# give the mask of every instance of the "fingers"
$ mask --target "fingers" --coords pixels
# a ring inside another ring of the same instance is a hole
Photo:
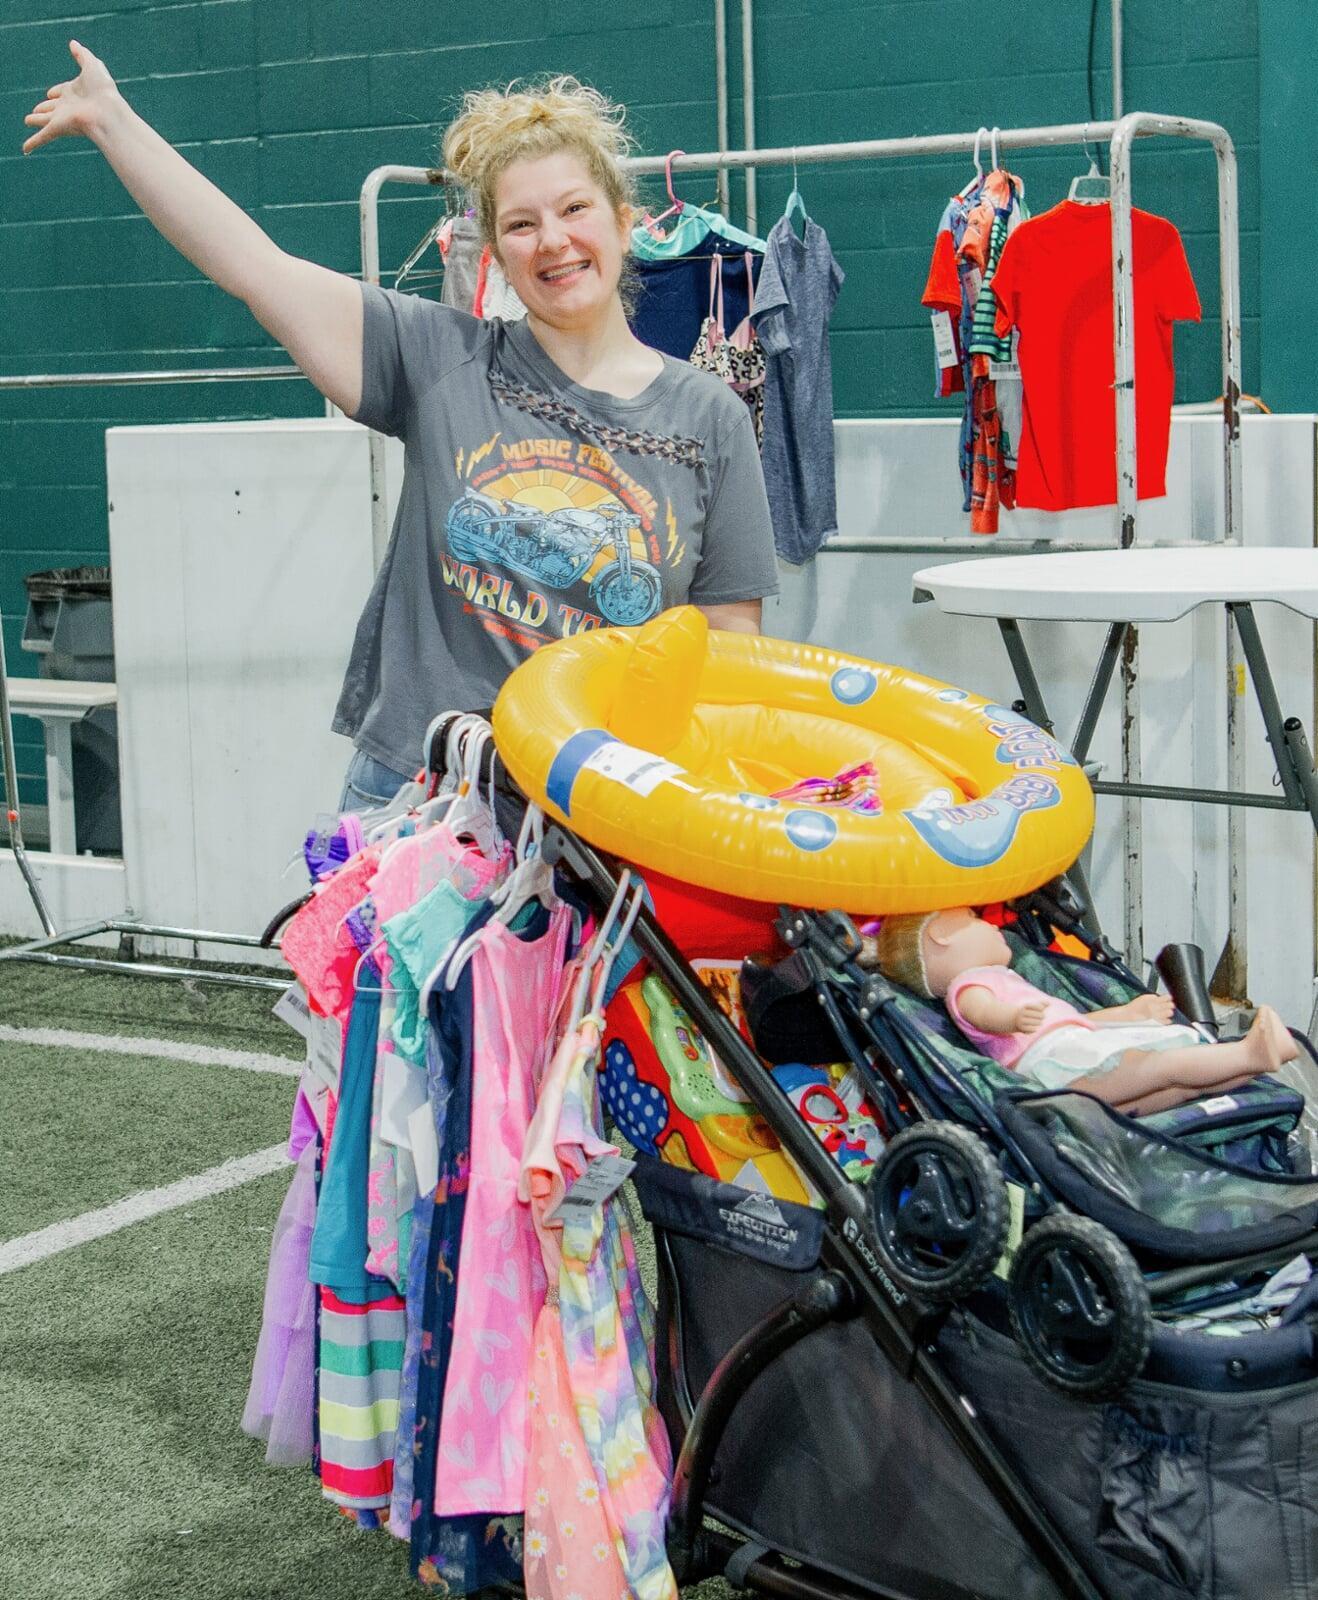
[[[42,145],[51,141],[56,135],[47,127],[45,127],[25,141],[22,147],[22,154],[27,155]]]

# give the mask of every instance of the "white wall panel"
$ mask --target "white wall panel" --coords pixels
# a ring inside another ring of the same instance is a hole
[[[285,872],[313,815],[334,805],[351,749],[329,729],[355,624],[371,578],[367,433],[345,419],[110,429],[107,450],[128,899],[135,913],[148,922],[251,934],[306,884],[301,867]]]

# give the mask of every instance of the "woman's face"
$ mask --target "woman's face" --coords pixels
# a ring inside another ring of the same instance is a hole
[[[500,176],[496,192],[495,247],[505,275],[531,314],[551,326],[567,329],[590,328],[608,315],[616,298],[630,218],[617,216],[607,196],[575,153],[565,150],[544,157],[513,162]]]

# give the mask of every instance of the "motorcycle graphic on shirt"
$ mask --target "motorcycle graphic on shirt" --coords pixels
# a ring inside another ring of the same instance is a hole
[[[569,589],[596,567],[588,591],[593,604],[610,624],[626,626],[645,622],[660,609],[661,581],[657,568],[633,554],[632,533],[641,528],[641,518],[615,502],[602,502],[592,508],[566,507],[547,510],[470,489],[452,504],[445,522],[448,551],[459,561],[494,563],[555,591]]]

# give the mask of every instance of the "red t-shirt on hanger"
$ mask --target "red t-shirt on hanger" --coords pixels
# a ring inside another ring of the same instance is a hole
[[[1016,490],[1018,506],[1054,511],[1114,503],[1117,499],[1110,205],[1066,201],[1019,227],[1008,240],[991,285],[999,304],[997,334],[1018,328],[1024,404]],[[1173,321],[1200,319],[1200,305],[1178,230],[1167,220],[1137,209],[1132,212],[1138,496],[1163,496],[1174,385]]]

